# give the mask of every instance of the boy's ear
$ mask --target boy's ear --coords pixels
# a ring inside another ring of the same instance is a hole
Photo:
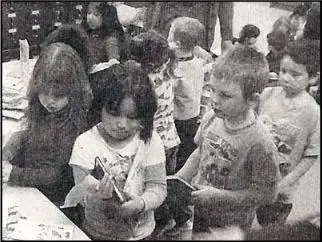
[[[169,44],[170,48],[173,49],[177,49],[181,48],[181,42],[179,40],[175,40],[177,41],[174,41],[170,43]]]
[[[256,110],[259,104],[260,98],[260,94],[258,93],[254,93],[251,98],[248,99],[248,102],[251,108],[254,108],[252,109]]]
[[[318,74],[309,78],[309,82],[308,83],[309,85],[313,85],[313,86],[318,84],[320,78],[320,74],[318,72]]]

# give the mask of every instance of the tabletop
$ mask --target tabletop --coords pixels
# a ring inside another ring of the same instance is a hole
[[[24,187],[3,186],[2,190],[3,194],[2,199],[3,204],[2,217],[2,226],[8,227],[9,223],[23,224],[18,231],[14,231],[16,232],[15,236],[21,237],[24,239],[42,239],[49,240],[53,239],[58,240],[84,240],[88,241],[90,240],[83,231],[82,231],[69,219],[46,197],[36,188]],[[12,222],[12,216],[16,216],[18,212],[19,214],[18,222]],[[3,235],[6,232],[6,228],[2,228]],[[17,226],[15,230],[18,230]]]

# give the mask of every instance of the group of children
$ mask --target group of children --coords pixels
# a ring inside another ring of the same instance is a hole
[[[320,43],[301,38],[288,43],[280,62],[279,86],[267,87],[270,69],[265,56],[253,47],[254,41],[261,31],[255,26],[247,25],[238,42],[215,60],[198,46],[199,37],[205,29],[197,19],[185,17],[176,18],[172,23],[167,38],[153,30],[144,31],[133,37],[127,37],[117,19],[115,7],[107,3],[89,3],[85,27],[61,26],[47,37],[32,74],[28,94],[27,127],[10,138],[2,153],[4,178],[11,185],[36,187],[58,206],[82,206],[85,212],[80,227],[93,239],[103,240],[116,239],[154,239],[160,237],[152,232],[172,221],[175,230],[182,234],[182,228],[193,220],[192,228],[193,233],[210,232],[214,229],[235,225],[247,231],[251,226],[256,214],[260,225],[284,224],[292,208],[291,193],[295,189],[300,177],[306,173],[319,156],[320,120],[320,108],[306,90],[307,86],[319,73],[320,60],[316,51]],[[175,199],[177,194],[167,194],[166,175],[174,174],[192,184],[196,188],[188,202]],[[92,68],[103,62],[111,63],[104,70]],[[170,217],[163,216],[162,208],[170,212]],[[247,40],[244,33],[252,33]],[[106,23],[114,27],[103,27]]]

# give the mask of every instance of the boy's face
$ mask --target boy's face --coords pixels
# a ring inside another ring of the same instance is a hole
[[[47,92],[49,93],[42,93],[38,94],[38,98],[40,102],[45,108],[48,112],[53,113],[59,112],[61,110],[65,107],[66,107],[69,101],[68,97],[64,95],[58,95],[53,93],[52,89],[51,89]]]
[[[288,55],[285,55],[282,60],[281,63],[280,71],[279,76],[280,84],[288,95],[293,95],[297,94],[305,89],[308,85],[310,80],[305,65],[297,63]]]
[[[97,29],[101,27],[102,23],[102,16],[95,7],[91,6],[89,6],[87,14],[87,23],[89,27],[89,28],[93,29]]]
[[[217,117],[232,120],[236,119],[242,115],[244,115],[249,108],[249,103],[245,100],[243,96],[241,87],[238,83],[231,81],[223,79],[217,79],[213,76],[211,81],[212,89],[212,94],[211,99],[212,107],[215,112]]]
[[[125,98],[122,102],[120,108],[120,112],[114,115],[106,111],[104,107],[102,110],[102,124],[104,129],[107,134],[116,140],[122,141],[127,139],[131,137],[139,130],[140,126],[139,120],[136,118],[136,114],[134,102],[132,98]]]

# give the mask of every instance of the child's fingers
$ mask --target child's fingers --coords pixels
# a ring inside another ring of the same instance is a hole
[[[205,189],[209,187],[205,185],[201,185],[197,184],[197,185],[194,186],[199,190]]]

